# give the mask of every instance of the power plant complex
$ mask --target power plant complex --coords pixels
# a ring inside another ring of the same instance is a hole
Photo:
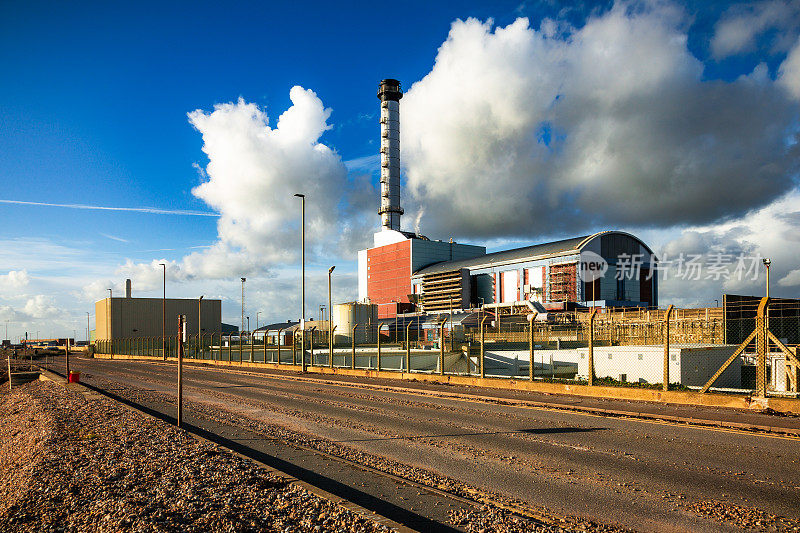
[[[401,230],[400,220],[403,210],[400,204],[400,133],[399,106],[403,94],[398,79],[385,79],[379,84],[378,97],[381,101],[380,231],[374,234],[373,247],[358,252],[358,288],[360,301],[378,305],[378,318],[390,318],[409,311],[446,312],[484,307],[533,307],[543,310],[563,310],[576,306],[599,307],[654,307],[658,305],[657,264],[657,258],[646,244],[632,234],[616,231],[605,231],[594,234],[487,254],[484,246],[430,239],[420,234]],[[588,254],[605,262],[604,272],[589,279],[581,275],[582,259]],[[620,258],[636,259],[636,276],[618,276]]]
[[[269,324],[251,329],[245,313],[243,284],[241,331],[221,323],[221,300],[160,298],[133,298],[130,281],[124,298],[107,298],[95,304],[97,353],[111,356],[131,350],[167,359],[186,341],[195,359],[247,363],[306,365],[415,372],[538,379],[592,381],[595,377],[639,384],[674,384],[708,391],[712,384],[723,389],[762,389],[768,381],[775,391],[796,391],[800,382],[800,365],[786,346],[798,344],[798,302],[776,299],[765,322],[765,303],[754,297],[725,295],[722,307],[687,309],[658,309],[658,258],[638,237],[622,231],[605,231],[490,253],[481,245],[431,239],[417,232],[404,231],[401,226],[400,103],[403,96],[399,80],[383,79],[378,89],[381,111],[379,230],[373,235],[373,246],[358,252],[358,301],[336,304],[331,300],[331,268],[328,272],[328,319],[292,321]],[[768,352],[763,330],[760,353],[745,348],[768,323],[782,352]],[[177,315],[181,316],[185,341],[179,341],[175,329]]]

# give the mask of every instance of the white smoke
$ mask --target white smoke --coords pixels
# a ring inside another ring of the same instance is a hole
[[[421,233],[421,222],[424,215],[425,211],[424,207],[419,209],[415,217],[414,226],[416,235],[420,235]]]

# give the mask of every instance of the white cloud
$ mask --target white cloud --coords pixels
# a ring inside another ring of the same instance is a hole
[[[703,80],[703,64],[688,51],[684,19],[667,5],[632,10],[620,3],[604,15],[592,18],[580,29],[552,30],[556,24],[546,21],[538,32],[523,18],[502,29],[476,20],[455,21],[430,73],[410,88],[401,103],[402,160],[405,165],[409,192],[406,225],[421,208],[424,234],[479,238],[586,231],[589,227],[626,225],[667,227],[677,224],[708,224],[767,204],[791,188],[798,158],[787,149],[786,139],[791,135],[797,105],[759,72],[730,83]]]
[[[800,39],[798,39],[794,46],[780,66],[778,81],[796,100],[800,101]]]
[[[786,51],[797,36],[800,19],[800,1],[773,0],[734,5],[718,21],[710,44],[713,55],[721,59],[738,53],[754,51],[758,46],[758,39],[770,30],[775,30],[770,40],[770,47],[773,52]]]
[[[681,306],[705,305],[721,299],[722,293],[761,295],[765,292],[765,270],[762,264],[762,258],[771,258],[772,297],[800,298],[800,256],[797,251],[800,241],[800,190],[795,189],[765,207],[749,212],[744,216],[722,223],[693,227],[677,232],[668,229],[663,235],[652,235],[650,243],[656,250],[660,258],[674,261],[682,254],[687,257],[691,254],[705,254],[707,263],[709,254],[713,257],[716,253],[727,254],[734,263],[739,256],[744,257],[747,270],[743,276],[722,276],[718,279],[709,278],[710,271],[704,269],[700,280],[677,278],[674,266],[666,279],[660,280],[660,304],[673,304]],[[736,269],[733,263],[730,267],[731,273]]]
[[[800,286],[800,269],[796,269],[791,271],[785,276],[779,280],[778,284],[783,287],[795,287]]]
[[[356,222],[347,217],[357,213],[357,206],[353,206],[347,197],[353,187],[344,164],[336,152],[319,140],[322,134],[331,127],[327,122],[331,113],[314,92],[295,85],[289,93],[293,105],[279,117],[275,127],[270,127],[266,112],[254,104],[243,102],[220,104],[210,114],[199,110],[189,113],[190,122],[203,136],[203,150],[210,160],[204,172],[209,178],[193,190],[194,194],[220,213],[218,225],[219,241],[215,247],[188,257],[184,265],[191,275],[213,276],[221,270],[229,276],[239,268],[250,270],[293,258],[297,255],[300,215],[300,200],[292,195],[298,193],[306,194],[306,225],[308,246],[335,252],[343,234],[347,234]]]
[[[196,110],[188,114],[190,123],[202,134],[203,150],[209,160],[206,167],[195,164],[202,182],[191,192],[219,213],[217,241],[176,261],[154,260],[148,263],[126,262],[115,271],[121,277],[131,277],[137,286],[147,290],[161,283],[162,273],[159,263],[168,263],[167,279],[171,281],[186,282],[197,279],[232,279],[266,275],[274,267],[299,260],[301,200],[292,195],[299,193],[305,194],[306,252],[309,263],[318,256],[351,258],[357,249],[364,247],[377,219],[373,210],[377,202],[377,192],[366,176],[348,176],[346,164],[334,150],[320,141],[322,134],[331,128],[328,122],[331,112],[313,91],[295,85],[290,92],[291,105],[272,127],[266,111],[255,104],[240,99],[235,103],[217,104],[211,112]],[[84,294],[99,298],[103,287],[92,284],[84,288]],[[354,170],[362,168],[371,158],[354,161]]]
[[[27,270],[12,270],[5,274],[0,276],[0,293],[8,295],[10,293],[16,294],[21,289],[25,287],[29,284],[30,280]]]
[[[55,317],[59,315],[59,309],[55,304],[55,297],[48,295],[37,295],[32,298],[28,299],[23,308],[24,313],[35,319],[42,319]]]

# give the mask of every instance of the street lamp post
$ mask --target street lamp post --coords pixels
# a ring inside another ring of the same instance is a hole
[[[167,359],[166,345],[165,322],[165,298],[166,276],[166,264],[162,263],[159,265],[163,267],[163,281],[162,304],[162,351],[163,361]]]
[[[241,302],[241,331],[245,330],[245,286],[246,278],[241,276],[241,282],[242,286],[241,293],[242,291]],[[249,326],[248,329],[249,331]],[[240,341],[241,343],[241,338]]]
[[[332,326],[331,283],[331,274],[335,268],[335,264],[328,269],[328,324],[329,348],[330,359],[329,363],[331,368],[333,367],[333,345]]]
[[[766,297],[769,298],[770,294],[770,281],[769,274],[771,263],[771,258],[764,258],[762,261],[766,269]],[[767,330],[769,330],[769,307],[767,307],[765,315],[765,325]]]
[[[112,312],[113,309],[112,304],[113,292],[111,288],[108,289],[109,293],[108,326],[108,335],[110,347],[110,355],[113,359],[114,348],[113,350],[113,335]]]
[[[201,295],[198,300],[198,324],[197,357],[202,359],[202,342],[201,313],[201,303],[205,295]]]
[[[301,314],[301,350],[302,372],[306,373],[305,347],[304,343],[305,337],[304,333],[305,331],[305,195],[303,194],[297,193],[293,195],[301,199]]]

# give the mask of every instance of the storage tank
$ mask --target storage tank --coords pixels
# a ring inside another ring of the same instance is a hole
[[[332,320],[335,327],[335,343],[339,345],[352,343],[353,328],[357,325],[355,339],[357,344],[377,342],[376,327],[378,320],[378,305],[356,302],[337,304],[333,306]]]

